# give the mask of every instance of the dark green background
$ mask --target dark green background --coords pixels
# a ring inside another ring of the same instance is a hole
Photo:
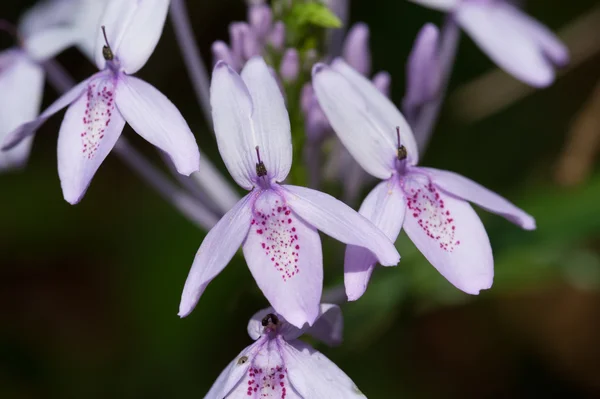
[[[600,77],[600,56],[595,55],[548,88],[535,93],[486,120],[464,125],[446,109],[422,164],[457,171],[508,197],[538,218],[538,231],[525,232],[496,216],[481,212],[495,252],[496,276],[493,289],[475,298],[459,292],[438,275],[403,235],[398,243],[404,261],[395,269],[378,270],[366,295],[358,302],[343,306],[346,319],[345,344],[337,349],[316,346],[345,370],[369,398],[496,398],[547,397],[591,398],[600,396],[600,180],[597,167],[583,183],[566,189],[555,182],[554,173],[570,127]],[[241,257],[237,257],[208,288],[192,316],[180,321],[177,314],[181,290],[196,251],[204,235],[141,182],[114,156],[108,156],[81,205],[69,206],[62,198],[56,168],[56,139],[61,116],[53,118],[38,133],[27,170],[0,176],[0,398],[129,398],[202,397],[225,365],[250,341],[246,331],[247,319],[266,304]],[[427,21],[440,23],[443,15],[400,0],[354,0],[351,19],[371,24],[374,67],[392,72],[395,103],[400,103],[404,89],[404,64],[418,29]],[[169,24],[156,51],[139,76],[155,85],[177,105],[197,135],[199,145],[221,169],[223,164],[196,103]],[[197,37],[208,60],[211,41],[227,38],[227,23],[245,18],[244,4],[234,0],[188,1]],[[594,0],[560,1],[531,0],[526,9],[556,31],[598,5]],[[466,36],[462,42],[451,86],[453,90],[494,67]],[[342,246],[330,239],[323,240],[327,286],[342,281]],[[58,58],[79,81],[95,70],[73,49]],[[3,0],[0,4],[0,16],[13,21],[32,1]],[[124,133],[150,157],[159,161],[152,148],[127,127]],[[50,87],[45,95],[45,105],[57,96]],[[11,45],[7,35],[0,35],[1,46]]]

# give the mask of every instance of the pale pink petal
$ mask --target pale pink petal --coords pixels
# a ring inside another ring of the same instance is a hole
[[[371,74],[371,56],[369,42],[369,27],[364,23],[357,23],[348,31],[343,48],[343,57],[346,62],[362,75],[367,76]]]
[[[338,345],[342,339],[343,321],[341,311],[337,305],[327,304],[320,304],[319,315],[313,326],[309,326],[308,323],[299,328],[287,322],[285,318],[276,312],[274,308],[270,307],[262,310],[253,315],[247,326],[248,333],[252,339],[257,340],[265,333],[265,328],[262,324],[262,320],[269,314],[274,314],[278,317],[280,322],[277,332],[287,340],[292,340],[298,338],[304,334],[308,334],[321,341],[331,346]]]
[[[49,118],[78,99],[85,92],[90,80],[99,79],[107,74],[103,73],[100,73],[93,76],[89,79],[80,83],[58,99],[52,104],[37,118],[20,126],[7,135],[2,143],[2,150],[7,150],[17,145],[26,138],[34,134],[37,129]]]
[[[291,167],[292,159],[292,146],[290,124],[289,118],[283,97],[276,81],[269,70],[264,60],[260,57],[256,57],[248,61],[241,74],[243,80],[251,96],[253,105],[252,122],[253,148],[259,146],[262,160],[268,172],[268,176],[278,182],[282,182],[287,176]]]
[[[552,83],[555,76],[553,65],[546,59],[535,37],[531,36],[528,30],[524,30],[521,23],[514,18],[512,14],[505,12],[505,4],[483,4],[467,2],[459,7],[455,15],[458,22],[480,48],[500,67],[517,78],[533,86],[544,87]]]
[[[256,342],[246,348],[237,355],[221,373],[205,397],[205,399],[217,399],[243,397],[248,398],[247,391],[242,392],[244,396],[234,396],[231,391],[247,382],[244,377],[248,376],[248,372],[253,363],[257,353],[264,344],[263,342]]]
[[[30,57],[35,60],[41,62],[54,57],[69,47],[73,46],[78,42],[78,38],[71,26],[57,26],[28,36],[24,41],[24,48]]]
[[[110,0],[99,25],[105,26],[109,44],[118,61],[125,72],[129,74],[133,74],[143,67],[153,52],[161,36],[169,7],[169,0],[138,0],[134,1]],[[99,69],[104,69],[106,63],[101,50],[105,43],[102,32],[98,30],[96,41],[96,63]]]
[[[400,256],[394,245],[385,234],[367,219],[342,202],[327,194],[314,190],[297,186],[287,185],[283,186],[286,199],[294,212],[317,229],[334,238],[344,243],[364,247],[373,252],[380,263],[387,266],[395,265],[400,261]]]
[[[179,311],[179,317],[185,317],[191,313],[208,284],[225,268],[242,244],[248,233],[252,217],[251,202],[256,193],[250,193],[242,199],[228,212],[220,220],[207,234],[199,249],[184,286]]]
[[[278,313],[296,327],[301,327],[306,323],[313,324],[318,315],[323,281],[323,270],[321,243],[318,232],[297,215],[283,197],[273,190],[264,190],[254,203],[252,225],[243,246],[244,256],[255,279],[266,297]]]
[[[78,203],[85,193],[95,173],[115,144],[122,132],[125,121],[115,106],[114,96],[117,80],[110,75],[103,75],[90,81],[85,94],[72,104],[67,110],[60,129],[58,143],[58,171],[65,200],[72,204]]]
[[[220,61],[215,65],[211,86],[211,96],[212,114],[218,147],[222,158],[230,174],[241,187],[250,190],[254,185],[253,179],[256,174],[256,155],[252,129],[252,120],[253,106],[249,91],[239,75],[225,63]]]
[[[298,393],[300,398],[318,398],[337,399],[366,398],[349,377],[330,360],[321,353],[303,342],[296,340],[281,346],[284,361],[292,388]]]
[[[0,132],[0,143],[5,136],[23,124],[36,118],[39,113],[43,94],[44,80],[43,68],[30,60],[22,51],[10,50],[0,54],[0,94]],[[32,143],[33,137],[30,136],[15,147],[8,151],[0,151],[0,171],[24,166],[28,158]]]
[[[404,177],[402,185],[407,201],[407,212],[403,227],[408,236],[433,266],[450,282],[458,288],[470,294],[478,294],[480,290],[490,288],[493,280],[493,260],[491,246],[486,232],[478,216],[467,202],[446,193],[435,185],[424,172],[414,170]]]
[[[535,219],[531,216],[504,198],[473,181],[456,173],[429,168],[421,168],[419,169],[427,171],[435,185],[447,192],[455,196],[474,203],[489,211],[503,216],[514,223],[527,230],[534,230],[536,227]]]
[[[398,178],[394,177],[378,184],[368,195],[361,206],[359,213],[368,219],[386,235],[392,242],[396,241],[404,220],[406,205],[404,195],[399,185]],[[359,299],[364,293],[377,260],[370,251],[362,247],[349,245],[346,250],[344,266],[345,270],[344,277],[347,297],[351,301]]]
[[[25,38],[52,28],[58,26],[63,26],[69,24],[72,18],[71,14],[75,1],[71,0],[47,0],[35,2],[34,6],[28,9],[21,17],[18,26],[19,34]]]
[[[172,102],[153,86],[135,77],[120,75],[116,95],[117,107],[125,119],[137,133],[152,144],[168,154],[171,158],[180,174],[188,175],[199,170],[199,151],[195,138],[188,125],[179,111]]]

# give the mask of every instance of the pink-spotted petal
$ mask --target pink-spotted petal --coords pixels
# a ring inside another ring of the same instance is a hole
[[[187,175],[199,170],[199,150],[195,138],[188,125],[179,111],[171,101],[153,86],[137,78],[120,74],[116,98],[117,107],[127,121],[138,134],[155,146],[159,148],[170,156],[179,173]]]
[[[283,186],[286,199],[294,211],[303,219],[322,232],[346,244],[364,247],[371,251],[382,265],[389,266],[395,265],[400,261],[400,256],[394,245],[385,234],[367,219],[342,202],[327,194],[314,190],[297,186],[287,185]]]
[[[101,19],[100,26],[105,26],[108,41],[118,61],[125,72],[132,75],[141,69],[150,57],[156,46],[161,36],[169,7],[169,0],[138,0],[134,1],[110,0]],[[96,38],[96,63],[99,69],[105,69],[106,62],[102,54],[102,48],[105,44],[104,36],[99,29]]]
[[[405,199],[397,178],[394,177],[378,184],[368,195],[361,206],[359,213],[368,219],[386,235],[391,241],[395,242],[402,227],[405,215]],[[344,268],[344,281],[348,300],[354,301],[360,298],[364,293],[377,260],[370,251],[362,247],[350,245],[346,250]]]
[[[193,310],[209,282],[219,274],[231,260],[243,242],[247,235],[252,217],[251,201],[255,194],[251,193],[242,199],[228,212],[220,220],[208,233],[200,247],[184,286],[179,311],[179,317],[186,317]]]
[[[452,172],[428,168],[420,168],[428,173],[436,186],[453,195],[476,204],[489,211],[498,214],[502,216],[526,230],[534,230],[537,226],[534,218],[504,198],[473,181],[467,178]]]
[[[407,206],[405,219],[403,227],[408,236],[433,266],[450,282],[463,291],[470,294],[478,294],[480,290],[490,288],[493,280],[493,260],[491,246],[486,231],[478,216],[467,202],[446,193],[435,185],[425,173],[416,171],[410,173],[402,179],[402,187],[406,196]]]
[[[250,376],[248,372],[254,361],[256,354],[264,344],[261,342],[257,342],[242,350],[228,365],[221,373],[205,397],[205,399],[219,399],[239,397],[248,397],[247,392],[243,392],[245,396],[231,396],[232,391],[244,383],[248,383],[244,377]]]
[[[21,50],[9,50],[0,54],[0,102],[0,143],[4,137],[22,124],[35,119],[39,112],[43,94],[44,80],[43,68],[30,60]],[[0,171],[23,167],[28,158],[32,143],[33,137],[29,137],[11,150],[0,152]]]
[[[81,97],[86,90],[91,81],[106,75],[105,73],[99,73],[87,80],[80,83],[58,99],[52,104],[37,118],[20,126],[7,135],[2,143],[2,150],[6,150],[12,148],[20,143],[21,141],[34,134],[37,129],[49,118]]]
[[[300,328],[306,323],[312,325],[318,316],[323,280],[321,241],[317,231],[298,216],[282,196],[274,190],[264,190],[254,202],[252,225],[243,247],[244,256],[257,283],[275,310],[296,327]]]
[[[341,310],[337,305],[329,304],[320,304],[319,315],[313,326],[305,324],[301,329],[289,323],[283,316],[276,312],[274,308],[270,307],[262,310],[253,315],[248,324],[247,329],[249,335],[252,339],[257,340],[265,333],[265,328],[262,324],[263,318],[270,314],[275,314],[279,319],[280,323],[277,332],[289,341],[297,338],[306,333],[323,342],[331,346],[340,344],[342,340],[343,321],[342,317]]]
[[[316,398],[339,399],[366,398],[349,377],[328,358],[307,344],[296,339],[281,347],[282,351],[283,359],[287,368],[287,373],[292,388],[298,393],[300,398]]]
[[[90,81],[85,93],[68,108],[59,132],[58,147],[58,170],[64,197],[66,201],[72,204],[78,203],[85,193],[94,175],[119,138],[125,124],[125,121],[115,106],[114,96],[116,85],[116,79],[109,75],[103,75]]]

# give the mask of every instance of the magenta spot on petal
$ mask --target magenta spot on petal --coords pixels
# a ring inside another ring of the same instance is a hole
[[[80,134],[82,147],[82,152],[87,159],[92,160],[96,155],[102,143],[105,133],[111,122],[111,116],[114,109],[113,95],[114,85],[114,81],[109,79],[98,80],[90,84],[87,88],[86,97],[86,107],[84,114],[88,116],[95,115],[95,118],[83,116],[82,122],[84,131]]]

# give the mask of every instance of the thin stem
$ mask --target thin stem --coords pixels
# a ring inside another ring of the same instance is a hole
[[[185,216],[199,226],[208,230],[217,222],[216,216],[194,198],[171,182],[155,167],[129,144],[122,136],[115,146],[114,150],[121,157],[123,161],[138,173],[152,187]],[[72,78],[62,67],[59,63],[54,60],[47,60],[44,65],[50,84],[60,93],[64,93],[74,87],[76,83]]]
[[[212,118],[210,102],[210,85],[209,76],[198,47],[196,43],[187,10],[184,0],[171,0],[170,9],[170,15],[180,49],[194,88],[197,99],[202,109],[208,124],[212,127]]]
[[[432,102],[424,106],[417,118],[414,129],[419,150],[422,154],[425,152],[430,141],[433,130],[438,119],[441,107],[446,97],[449,82],[452,71],[460,37],[460,29],[453,17],[450,14],[446,19],[442,32],[440,50],[440,58],[441,72],[440,91],[438,97]]]

